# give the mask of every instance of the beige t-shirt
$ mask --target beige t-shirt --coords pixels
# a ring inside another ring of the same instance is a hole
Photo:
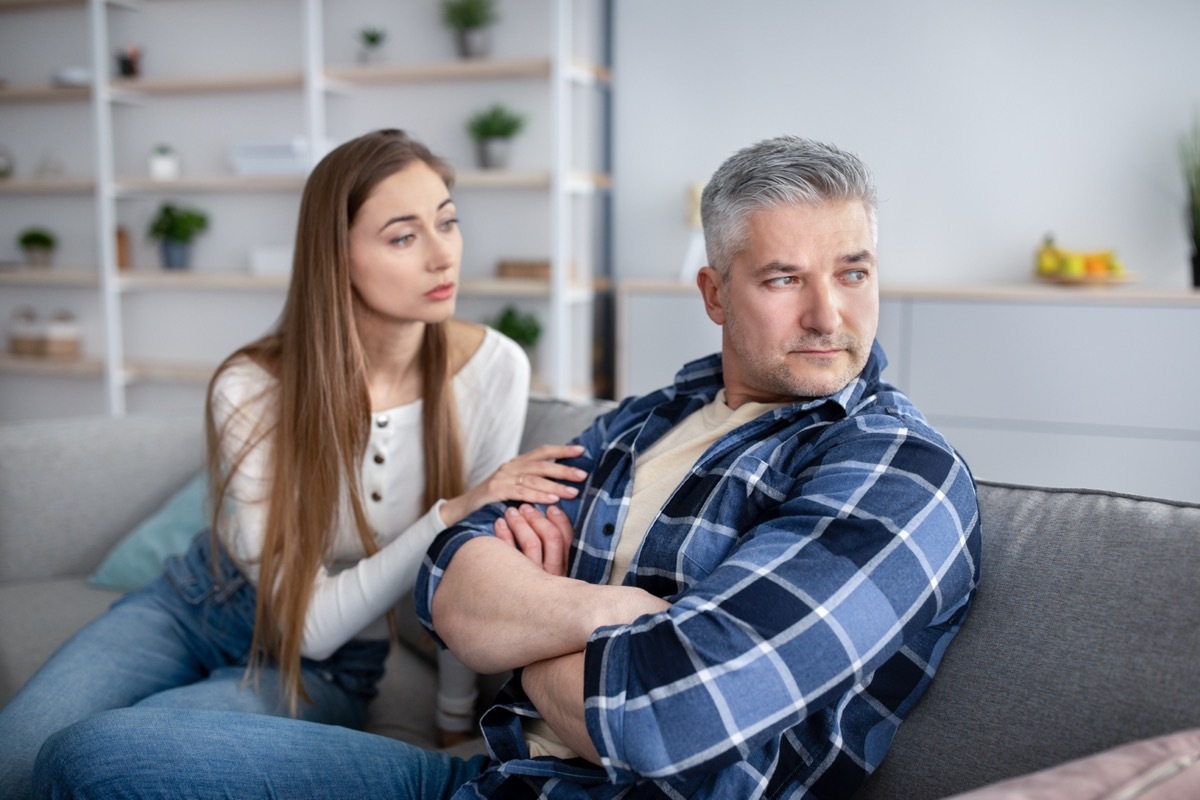
[[[628,510],[618,538],[608,585],[621,585],[648,529],[674,490],[682,483],[688,472],[708,448],[720,438],[740,425],[785,404],[779,403],[744,403],[736,409],[730,409],[725,403],[725,392],[723,388],[712,401],[687,417],[636,459],[633,489]],[[532,757],[551,756],[566,759],[577,757],[540,718],[528,718],[523,721],[525,736]]]

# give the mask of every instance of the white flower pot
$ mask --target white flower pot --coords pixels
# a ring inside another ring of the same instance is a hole
[[[173,154],[155,154],[150,156],[148,162],[150,179],[157,181],[172,181],[180,178],[181,168],[179,157]]]

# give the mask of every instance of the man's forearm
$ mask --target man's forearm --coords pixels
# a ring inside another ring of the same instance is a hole
[[[522,687],[545,721],[560,739],[579,756],[595,764],[600,764],[600,757],[586,729],[584,701],[584,654],[579,652],[531,664],[522,670]]]
[[[590,634],[598,627],[629,622],[644,614],[666,609],[668,603],[633,587],[598,586],[574,579],[550,575],[506,543],[492,537],[480,537],[464,543],[450,561],[431,601],[432,622],[440,637],[462,662],[480,673],[496,673],[582,650]]]

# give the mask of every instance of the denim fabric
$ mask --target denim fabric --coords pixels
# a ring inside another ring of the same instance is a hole
[[[289,714],[277,670],[270,666],[258,671],[256,683],[245,683],[257,591],[223,553],[214,555],[210,533],[202,532],[186,553],[168,560],[162,577],[123,598],[64,644],[0,712],[0,798],[27,797],[34,760],[42,743],[54,732],[102,711],[136,706],[228,710],[281,716]],[[302,719],[357,728],[365,724],[366,706],[382,673],[388,642],[350,642],[324,662],[303,662],[303,684],[313,703],[300,702],[297,713]]]
[[[334,726],[229,712],[132,708],[101,713],[54,735],[39,754],[35,777],[38,798],[252,798],[403,798],[442,800],[480,773],[488,761],[483,755],[464,760],[441,752],[425,750],[393,739]]]

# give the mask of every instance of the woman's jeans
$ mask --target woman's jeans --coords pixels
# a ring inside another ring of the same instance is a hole
[[[0,798],[28,797],[34,762],[40,747],[51,734],[101,711],[128,707],[221,710],[284,716],[290,714],[277,669],[269,664],[254,673],[256,680],[245,681],[253,630],[256,590],[223,553],[214,553],[211,534],[203,532],[196,537],[187,553],[168,559],[162,577],[117,601],[107,612],[74,635],[42,667],[0,713]],[[361,729],[368,702],[383,671],[387,642],[350,642],[325,662],[303,662],[303,685],[312,702],[298,701],[297,714],[300,719]],[[214,577],[214,555],[219,577]]]
[[[107,800],[122,798],[177,800],[217,798],[274,798],[402,800],[443,800],[488,767],[488,756],[478,755],[467,761],[442,752],[425,750],[394,739],[344,728],[274,717],[226,712],[149,708],[128,708],[101,713],[54,735],[41,750],[34,773],[37,798]]]

